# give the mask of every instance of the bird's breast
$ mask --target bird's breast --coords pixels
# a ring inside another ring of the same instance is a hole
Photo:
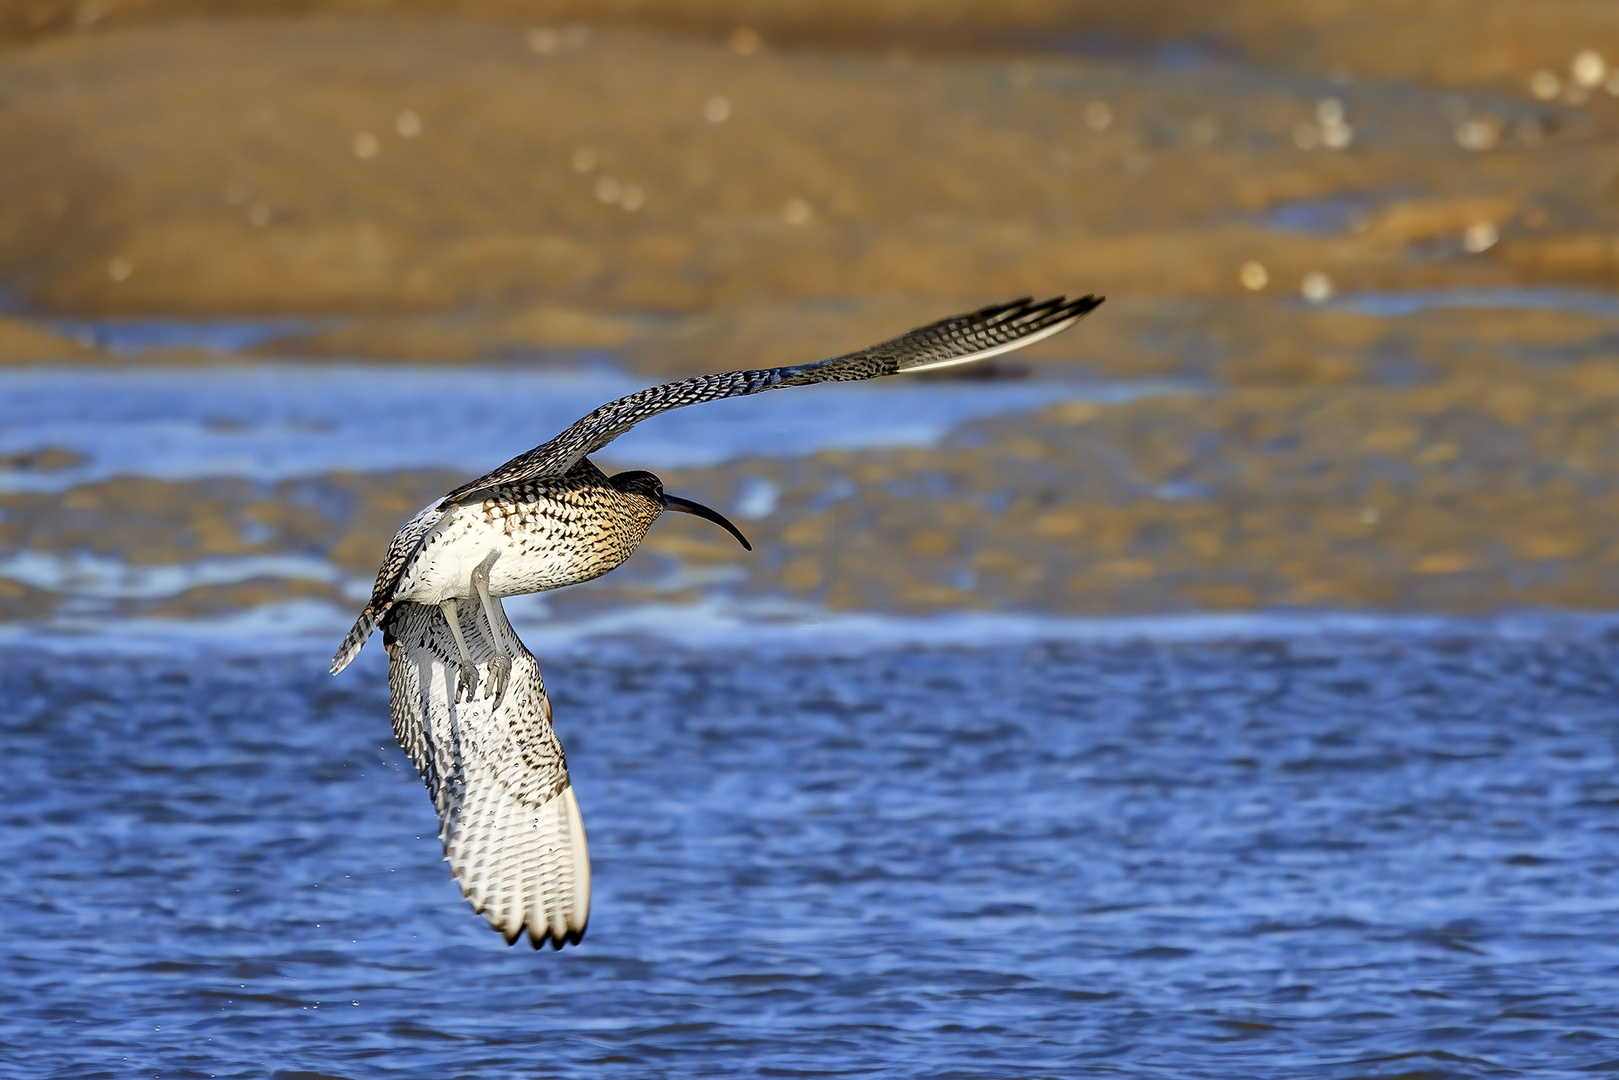
[[[526,499],[500,495],[460,505],[425,540],[397,597],[429,603],[473,595],[471,578],[478,566],[488,567],[491,594],[502,597],[552,589],[589,580],[609,571],[627,559],[647,531],[604,500],[535,495]]]

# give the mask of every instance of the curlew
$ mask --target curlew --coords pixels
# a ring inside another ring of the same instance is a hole
[[[670,510],[708,518],[752,549],[738,529],[716,511],[665,492],[657,476],[641,470],[606,476],[587,457],[651,415],[702,402],[827,381],[853,381],[969,363],[1019,348],[1062,331],[1102,302],[1089,296],[1077,299],[1018,300],[936,322],[856,353],[804,365],[704,375],[643,390],[601,406],[553,439],[441,497],[410,520],[389,544],[371,598],[332,659],[333,675],[347,667],[379,624],[387,651],[393,732],[420,771],[439,816],[445,858],[465,897],[510,944],[527,932],[534,947],[580,942],[590,908],[590,869],[584,829],[538,666],[505,618],[501,598],[588,581],[618,567],[634,551],[659,515]]]

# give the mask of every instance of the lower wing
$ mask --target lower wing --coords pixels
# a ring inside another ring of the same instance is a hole
[[[441,820],[440,836],[453,876],[475,909],[512,944],[527,930],[532,946],[578,944],[587,926],[590,902],[590,867],[584,829],[538,666],[526,649],[513,657],[509,684],[497,708],[487,694],[488,664],[496,654],[482,617],[461,621],[467,648],[481,675],[472,701],[455,701],[460,653],[442,612],[436,607],[407,602],[394,606],[385,623],[385,641],[390,660],[390,698],[395,734],[420,771]]]

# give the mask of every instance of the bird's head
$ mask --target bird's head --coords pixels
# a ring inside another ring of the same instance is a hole
[[[651,503],[656,514],[668,510],[690,514],[710,521],[720,526],[733,535],[746,550],[752,551],[751,545],[737,527],[717,511],[695,502],[667,494],[659,477],[647,471],[630,471],[613,475],[609,480],[613,487],[624,494],[643,499]]]

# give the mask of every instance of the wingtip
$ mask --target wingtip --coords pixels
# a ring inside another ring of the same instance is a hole
[[[1070,299],[1065,295],[1058,296],[1033,307],[1048,309],[1054,314],[1060,314],[1067,317],[1079,317],[1100,306],[1107,297],[1095,294],[1086,294]]]
[[[1025,296],[987,307],[965,318],[987,317],[996,322],[1011,320],[1022,321],[1036,315],[1041,322],[1071,321],[1089,313],[1104,302],[1107,297],[1094,294],[1087,294],[1070,299],[1064,294],[1037,301],[1033,296]]]
[[[550,926],[537,935],[532,927],[528,928],[528,935],[531,946],[535,951],[541,951],[548,942],[553,951],[559,951],[568,945],[578,946],[582,941],[586,931],[586,926],[581,926],[559,935]]]
[[[379,613],[369,605],[361,613],[356,622],[344,639],[333,657],[330,668],[330,673],[335,676],[347,667],[361,650],[387,609]]]
[[[1031,310],[1043,310],[1051,323],[1061,323],[1065,326],[1069,325],[1093,311],[1105,301],[1106,297],[1094,294],[1086,294],[1070,300],[1064,295],[1034,306]]]
[[[349,665],[360,650],[358,647],[352,647],[346,643],[334,654],[328,671],[333,676],[338,675]]]

